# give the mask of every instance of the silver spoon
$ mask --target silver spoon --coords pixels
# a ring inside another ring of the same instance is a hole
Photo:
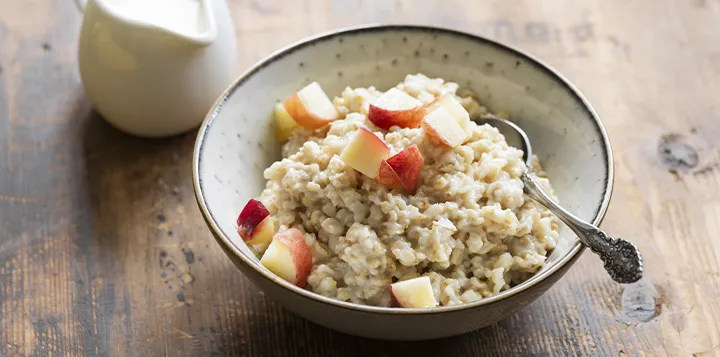
[[[563,208],[552,200],[542,189],[531,173],[525,171],[520,177],[524,185],[524,191],[527,195],[547,208],[568,226],[579,238],[584,245],[590,248],[593,253],[599,255],[604,264],[605,269],[615,282],[626,284],[638,281],[643,276],[643,265],[642,258],[638,249],[634,244],[624,239],[610,237],[599,228],[582,220]],[[529,139],[523,130],[510,121],[491,115],[486,115],[474,120],[479,124],[488,124],[498,129],[509,145],[523,150],[525,162],[529,168],[532,153]]]

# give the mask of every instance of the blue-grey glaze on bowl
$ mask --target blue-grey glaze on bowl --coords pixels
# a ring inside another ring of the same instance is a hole
[[[235,231],[235,218],[249,198],[258,196],[264,187],[263,170],[279,158],[279,145],[274,138],[272,116],[273,105],[312,81],[318,81],[330,96],[338,95],[346,86],[361,87],[374,86],[383,91],[401,82],[407,74],[421,73],[459,83],[461,88],[474,91],[481,103],[494,111],[506,111],[527,133],[563,205],[583,219],[599,225],[609,204],[613,179],[612,155],[608,138],[598,116],[576,88],[551,68],[521,51],[478,36],[446,29],[417,26],[366,26],[335,31],[298,42],[271,55],[244,73],[221,97],[208,115],[198,134],[193,163],[194,185],[199,206],[216,240],[238,268],[269,297],[290,310],[314,322],[347,333],[375,338],[399,340],[420,340],[460,334],[489,325],[527,305],[543,293],[566,272],[584,249],[568,229],[561,229],[561,242],[548,259],[546,266],[529,280],[497,295],[472,303],[428,309],[400,309],[366,306],[330,299],[292,285],[275,276],[259,264],[259,260],[249,251]]]

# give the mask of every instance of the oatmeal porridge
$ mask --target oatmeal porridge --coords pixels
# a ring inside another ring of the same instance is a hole
[[[238,220],[239,231],[253,251],[263,259],[263,265],[285,279],[319,294],[336,299],[365,305],[414,307],[414,302],[397,304],[406,289],[419,297],[420,289],[397,284],[411,280],[426,286],[431,302],[421,306],[452,305],[475,301],[496,294],[527,279],[541,268],[558,240],[558,221],[550,212],[524,195],[520,175],[525,169],[522,151],[507,145],[502,135],[492,126],[476,124],[468,119],[488,112],[470,93],[458,93],[458,84],[417,74],[407,76],[403,82],[385,93],[375,88],[346,88],[338,98],[324,100],[319,86],[300,92],[284,104],[286,121],[278,118],[279,138],[288,139],[282,148],[282,158],[265,170],[266,187],[251,208],[246,207]],[[534,157],[531,172],[535,173],[544,189],[554,196],[551,185]],[[279,239],[287,257],[272,262],[280,248],[272,246]],[[449,105],[434,105],[445,100]]]

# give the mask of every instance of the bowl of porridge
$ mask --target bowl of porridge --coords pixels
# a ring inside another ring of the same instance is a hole
[[[383,339],[420,340],[460,334],[486,326],[528,305],[561,278],[583,251],[578,239],[547,210],[524,194],[520,174],[527,169],[536,175],[545,190],[580,217],[599,225],[609,202],[613,179],[610,145],[600,119],[577,89],[551,68],[519,50],[473,35],[445,29],[415,26],[370,26],[325,33],[276,52],[246,72],[221,96],[200,129],[195,149],[193,174],[198,203],[211,232],[232,262],[269,297],[289,310],[316,323],[351,334]],[[535,154],[525,162],[522,150],[509,146],[497,129],[472,120],[486,115],[502,116],[521,126],[529,134]]]

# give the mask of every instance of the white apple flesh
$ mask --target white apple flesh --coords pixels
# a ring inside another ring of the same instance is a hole
[[[277,103],[274,110],[275,128],[275,136],[278,141],[286,141],[290,137],[294,130],[300,127],[300,126],[289,114],[282,103]]]
[[[313,82],[294,94],[284,101],[284,107],[292,118],[299,124],[304,127],[312,129],[318,129],[339,118],[339,114],[332,102],[325,93],[317,82]]]
[[[431,139],[432,142],[441,144],[453,148],[459,146],[467,139],[468,135],[466,132],[458,123],[448,110],[443,107],[438,107],[427,113],[423,119],[423,127],[427,136]]]
[[[296,229],[292,228],[278,233],[273,237],[272,241],[264,253],[260,261],[266,268],[283,279],[291,283],[300,287],[305,287],[307,284],[307,280],[312,268],[312,253],[306,242],[303,233]]]
[[[359,128],[352,137],[341,153],[340,158],[351,167],[364,175],[371,178],[377,177],[382,161],[388,157],[390,150],[384,142],[373,133],[365,128]]]
[[[414,308],[429,308],[437,306],[438,303],[434,295],[431,283],[430,278],[426,276],[419,277],[394,283],[389,286],[391,297],[391,304],[393,307]]]
[[[428,107],[426,111],[428,113],[437,108],[441,107],[448,111],[462,129],[467,131],[470,124],[470,117],[467,111],[458,101],[452,93],[445,93],[433,101]]]

